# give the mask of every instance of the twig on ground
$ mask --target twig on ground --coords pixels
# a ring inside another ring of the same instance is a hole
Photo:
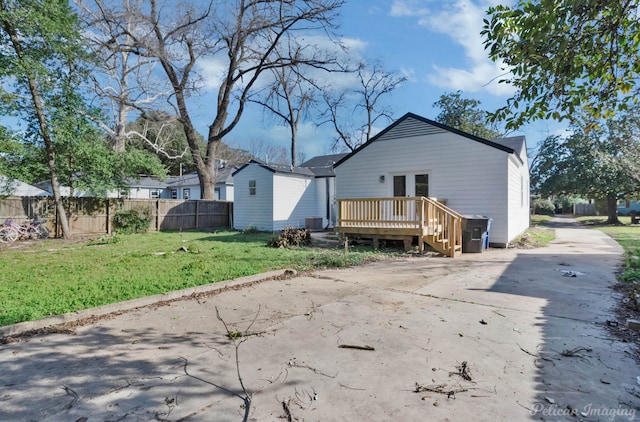
[[[522,351],[529,355],[537,358],[540,355],[532,353],[525,349],[517,343],[516,343],[520,349]]]
[[[417,383],[414,392],[418,393],[423,392],[430,392],[447,395],[447,399],[452,397],[455,398],[455,394],[468,391],[468,389],[463,387],[459,388],[454,388],[450,387],[445,384],[432,385],[428,386],[424,386]]]
[[[350,387],[339,382],[339,386],[346,389],[358,391],[366,391],[366,389],[362,388],[360,388]]]
[[[339,348],[350,349],[360,350],[371,351],[375,351],[375,348],[371,346],[365,345],[366,346],[352,345],[342,344],[338,346]]]
[[[289,366],[292,367],[299,368],[308,369],[317,374],[320,375],[330,378],[336,378],[337,374],[335,375],[330,375],[319,370],[308,365],[299,364],[296,362],[289,362]]]
[[[253,393],[249,393],[246,388],[240,370],[239,349],[242,343],[243,343],[248,339],[247,335],[243,336],[233,335],[238,331],[231,331],[226,323],[221,316],[216,305],[215,309],[217,318],[223,325],[227,333],[227,337],[232,341],[235,349],[235,356],[237,377],[244,394],[242,398],[244,402],[244,420],[247,421],[250,414],[251,404]],[[249,332],[251,328],[257,320],[261,308],[259,307],[253,319],[246,329],[245,333]]]
[[[581,347],[576,347],[576,348],[569,350],[570,349],[565,350],[559,354],[565,357],[578,357],[583,358],[585,357],[581,355],[578,353],[582,351],[587,352],[591,352],[592,350],[591,348]]]
[[[449,374],[450,376],[455,375],[461,376],[464,380],[468,381],[472,381],[472,378],[468,370],[468,366],[466,361],[463,361],[460,365],[456,367],[457,371],[458,372],[450,372]]]
[[[80,398],[78,394],[71,388],[65,385],[64,384],[62,388],[63,388],[67,394],[72,396],[73,400],[66,407],[67,409],[71,409]]]
[[[291,412],[289,406],[290,399],[286,400],[283,400],[282,403],[283,409],[285,413],[285,417],[287,421],[288,422],[293,422],[293,420]]]

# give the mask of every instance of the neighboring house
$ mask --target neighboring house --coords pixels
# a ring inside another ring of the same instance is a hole
[[[32,185],[25,183],[15,179],[10,179],[4,176],[0,175],[0,196],[13,196],[17,197],[42,196],[50,196],[49,192]]]
[[[141,176],[137,178],[131,178],[126,181],[129,188],[119,191],[111,191],[106,194],[107,198],[152,199],[179,199],[188,200],[200,199],[200,183],[196,172],[180,176],[168,177],[166,181],[161,181],[154,177],[146,176]],[[216,200],[233,201],[233,179],[232,174],[239,168],[235,166],[227,166],[224,160],[216,160],[217,175],[214,191]],[[95,197],[95,193],[74,190],[73,197]],[[51,181],[47,180],[37,185],[52,195]],[[62,196],[71,196],[69,187],[61,186]]]
[[[138,178],[129,178],[126,182],[129,187],[130,188],[120,191],[118,197],[132,199],[167,199],[171,198],[171,194],[167,186],[167,182],[158,180],[157,178],[148,176],[141,176]]]
[[[177,199],[200,199],[200,182],[196,172],[180,176],[170,177],[166,184],[168,187],[168,198]],[[216,170],[216,181],[214,189],[214,200],[234,201],[234,182],[233,173],[239,168],[235,166],[228,166],[223,162]]]
[[[460,214],[482,215],[491,218],[490,241],[493,246],[504,246],[529,227],[529,170],[525,139],[521,136],[489,141],[413,114],[408,113],[353,152],[339,161],[334,165],[337,198],[369,198],[426,196],[445,201],[447,206]]]
[[[623,216],[628,216],[633,210],[636,214],[640,214],[640,201],[632,200],[624,200],[619,202],[617,209],[618,215]]]
[[[252,227],[264,231],[278,231],[290,227],[298,228],[305,227],[309,218],[319,223],[323,228],[335,224],[336,215],[335,204],[335,178],[332,165],[346,154],[336,154],[316,157],[297,167],[268,164],[254,159],[238,169],[233,175],[235,191],[234,204],[234,228],[240,230]]]

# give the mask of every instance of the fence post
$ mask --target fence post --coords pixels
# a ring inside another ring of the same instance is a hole
[[[195,203],[195,227],[196,231],[198,229],[199,219],[199,204],[200,200],[196,200]]]
[[[106,232],[107,234],[111,234],[110,214],[110,209],[111,203],[109,198],[107,198],[106,201]]]
[[[156,202],[156,222],[155,227],[156,225],[156,231],[160,232],[160,216],[159,212],[160,208],[160,199],[157,199]]]

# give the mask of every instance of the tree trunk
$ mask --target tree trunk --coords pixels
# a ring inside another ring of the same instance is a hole
[[[611,224],[620,225],[621,223],[617,215],[617,197],[614,193],[607,196],[607,219],[606,224]]]
[[[68,222],[60,190],[59,181],[57,175],[57,168],[54,144],[45,115],[43,102],[34,73],[27,71],[26,77],[41,135],[45,145],[47,164],[51,178],[51,183],[55,204],[62,230],[62,234],[65,239],[70,239],[72,235]],[[10,21],[3,21],[4,27],[9,36],[16,55],[22,60],[24,56],[23,49],[15,28]]]
[[[293,167],[297,166],[297,129],[296,127],[293,123],[290,128],[291,130],[291,161]]]

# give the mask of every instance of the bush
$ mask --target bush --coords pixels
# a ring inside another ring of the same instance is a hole
[[[302,246],[307,246],[311,244],[311,235],[310,231],[303,229],[297,229],[289,227],[282,231],[282,232],[278,237],[274,237],[271,241],[268,242],[268,246],[278,248],[284,248]]]
[[[121,210],[116,213],[112,219],[112,222],[117,233],[123,234],[144,233],[148,231],[152,220],[151,211],[146,207],[136,207],[129,210]]]
[[[534,214],[554,215],[555,211],[555,205],[551,200],[538,198],[534,200],[532,204],[534,212]]]

